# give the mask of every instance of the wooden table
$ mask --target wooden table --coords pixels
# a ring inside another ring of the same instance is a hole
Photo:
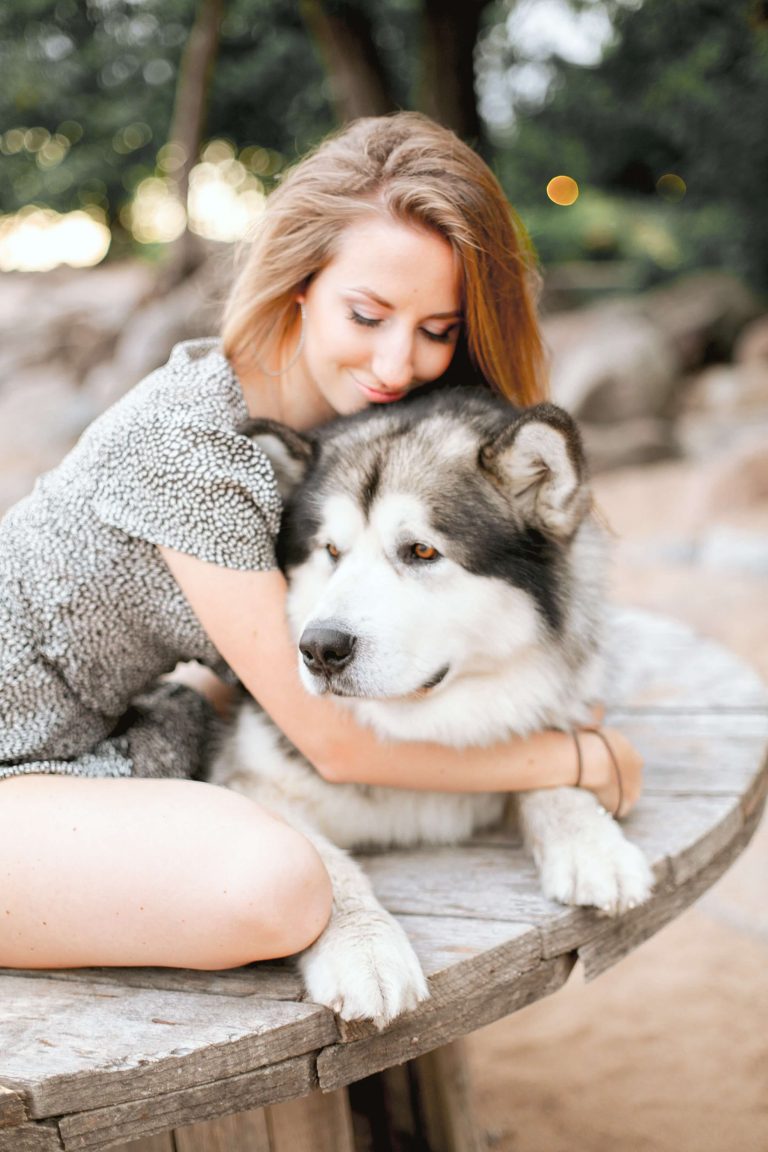
[[[768,699],[758,676],[728,653],[670,620],[624,611],[611,624],[610,722],[623,728],[646,756],[646,790],[624,827],[644,850],[654,866],[658,884],[651,902],[615,920],[549,903],[540,895],[533,867],[510,832],[488,834],[458,848],[381,853],[363,858],[379,895],[406,927],[429,978],[433,998],[413,1014],[396,1021],[381,1035],[366,1025],[344,1026],[326,1009],[301,1001],[300,983],[290,962],[213,973],[143,969],[0,973],[0,1152],[96,1149],[129,1143],[134,1152],[344,1152],[354,1149],[414,1148],[466,1152],[479,1148],[466,1096],[458,1038],[560,988],[579,959],[589,979],[599,974],[677,915],[715,881],[746,845],[759,821],[767,789]]]

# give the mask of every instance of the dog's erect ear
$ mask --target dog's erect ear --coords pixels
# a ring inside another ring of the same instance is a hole
[[[541,404],[524,411],[492,441],[481,448],[480,461],[482,466],[513,501],[528,522],[534,524],[544,532],[557,538],[566,539],[573,535],[591,505],[591,500],[580,433],[574,420],[562,409],[550,404]]]
[[[276,421],[268,419],[251,419],[241,426],[239,431],[258,445],[269,459],[276,475],[280,495],[284,502],[291,494],[294,488],[302,481],[313,456],[313,443],[294,430]]]

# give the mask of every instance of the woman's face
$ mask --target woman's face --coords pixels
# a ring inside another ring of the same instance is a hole
[[[302,297],[306,309],[304,350],[296,367],[302,370],[304,388],[314,389],[334,414],[351,414],[371,404],[389,403],[403,397],[407,392],[444,374],[453,357],[462,320],[461,279],[458,262],[449,243],[441,235],[380,217],[370,217],[349,226],[342,235],[336,256],[314,277]]]

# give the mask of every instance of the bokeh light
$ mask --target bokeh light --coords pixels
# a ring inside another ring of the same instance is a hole
[[[566,175],[558,175],[548,182],[546,189],[547,195],[552,202],[560,206],[569,206],[575,203],[579,195],[579,186],[573,178]]]
[[[158,177],[149,177],[139,183],[132,201],[120,214],[121,221],[139,243],[144,244],[169,243],[178,238],[186,227],[186,215],[184,207],[176,197],[173,181]]]
[[[46,271],[63,264],[73,267],[87,267],[99,263],[106,255],[110,245],[111,236],[103,216],[95,212],[78,211],[60,214],[50,209],[35,206],[20,210],[16,215],[0,217],[0,271]]]
[[[687,187],[685,181],[678,175],[674,173],[666,173],[659,178],[656,183],[656,190],[662,198],[670,202],[677,202],[683,199],[687,191]]]
[[[274,174],[282,165],[282,156],[254,145],[238,153],[230,141],[216,139],[206,145],[200,162],[190,170],[187,208],[179,200],[175,179],[187,160],[183,147],[172,142],[163,146],[157,156],[157,175],[142,178],[142,168],[128,169],[124,186],[133,191],[131,199],[120,211],[120,224],[142,245],[168,244],[179,238],[187,225],[192,232],[212,241],[235,242],[247,234],[264,209],[265,189],[261,177]],[[64,263],[81,268],[99,263],[108,252],[110,239],[105,214],[98,205],[106,201],[106,184],[94,179],[83,182],[79,193],[85,209],[63,215],[34,204],[12,216],[0,217],[0,270],[48,270]],[[72,124],[67,122],[53,135],[42,129],[13,129],[0,136],[0,151],[9,154],[22,149],[34,152],[38,166],[46,168],[49,181],[72,182],[64,161],[70,149]],[[152,139],[149,126],[136,121],[114,134],[113,149],[124,154],[137,150]]]

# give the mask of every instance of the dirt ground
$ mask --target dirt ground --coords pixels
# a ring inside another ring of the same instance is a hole
[[[578,967],[565,987],[555,995],[472,1035],[468,1044],[476,1113],[489,1150],[508,1152],[767,1152],[768,1140],[768,824],[765,820],[741,858],[697,904],[609,971],[587,985]],[[685,540],[701,539],[702,526],[691,510],[701,511],[702,478],[694,465],[684,464],[605,474],[597,483],[599,500],[619,536],[614,584],[616,598],[676,616],[729,646],[768,678],[768,592],[764,571],[669,561],[668,540],[674,534],[677,557],[686,556]],[[752,538],[768,552],[764,501],[749,511],[734,509],[704,530],[709,535],[749,523]],[[659,509],[663,509],[664,536],[659,533]]]

